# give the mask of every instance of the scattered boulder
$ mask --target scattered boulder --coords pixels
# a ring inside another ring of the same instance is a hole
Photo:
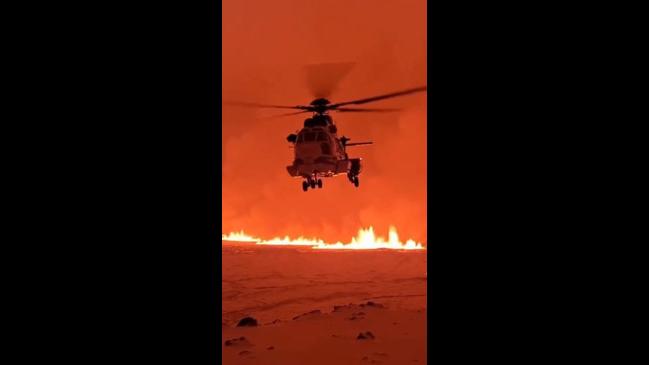
[[[252,345],[246,338],[242,336],[242,337],[226,340],[224,344],[226,346],[252,346]]]
[[[266,349],[269,350],[274,350],[274,346],[270,346]]]
[[[365,313],[361,311],[361,312],[352,313],[354,314],[349,318],[347,319],[351,320],[364,319]]]
[[[239,352],[240,357],[241,356],[250,355],[253,353],[251,351],[246,350]]]
[[[361,332],[357,337],[358,340],[374,339],[375,337],[370,331],[366,331],[365,333]]]
[[[344,305],[334,305],[333,313],[334,312],[340,312],[345,310],[350,309],[357,307],[357,306],[351,303],[350,304]]]
[[[258,324],[257,320],[252,317],[244,317],[238,322],[237,327],[254,327],[258,325]]]
[[[383,308],[384,306],[382,304],[376,303],[372,301],[368,301],[368,302],[364,304],[360,304],[361,307],[368,307]]]

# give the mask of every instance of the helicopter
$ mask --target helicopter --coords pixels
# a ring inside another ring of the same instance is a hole
[[[302,190],[306,192],[309,188],[314,189],[323,187],[322,178],[346,175],[348,179],[355,187],[359,187],[359,176],[361,172],[361,158],[350,158],[346,151],[347,147],[366,145],[371,145],[372,141],[349,143],[351,139],[345,136],[338,137],[338,129],[329,113],[333,111],[338,112],[396,112],[400,109],[345,107],[349,105],[358,105],[411,94],[426,91],[428,86],[423,86],[372,97],[337,103],[331,103],[327,98],[317,98],[308,105],[287,106],[237,102],[236,105],[264,108],[296,109],[301,111],[274,116],[278,117],[289,116],[305,113],[312,113],[312,116],[304,120],[303,128],[296,133],[288,135],[287,140],[295,150],[293,163],[285,168],[291,177],[304,179],[302,183]]]

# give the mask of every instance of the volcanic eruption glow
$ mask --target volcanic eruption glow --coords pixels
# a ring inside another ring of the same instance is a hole
[[[410,239],[404,243],[400,241],[395,227],[390,227],[387,241],[382,237],[377,237],[372,226],[366,229],[361,228],[358,232],[357,237],[351,239],[351,242],[345,244],[341,242],[329,244],[320,239],[308,239],[301,236],[295,239],[286,236],[282,238],[277,237],[270,240],[265,240],[245,234],[243,230],[226,235],[222,234],[222,241],[251,242],[261,245],[288,245],[309,246],[315,249],[353,249],[357,250],[378,249],[419,250],[426,249],[423,245]]]
[[[226,236],[226,235],[222,234],[222,240],[225,241],[248,242],[257,242],[261,241],[260,239],[252,237],[248,235],[246,235],[242,230],[238,232],[233,232]]]

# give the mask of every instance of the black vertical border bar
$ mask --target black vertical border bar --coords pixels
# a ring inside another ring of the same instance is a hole
[[[222,15],[219,1],[208,0],[208,38],[209,42],[208,49],[207,66],[209,78],[208,89],[209,100],[208,125],[206,136],[209,148],[208,169],[209,173],[207,181],[208,195],[208,219],[206,227],[208,232],[207,249],[208,268],[215,268],[209,272],[209,281],[208,320],[206,324],[208,326],[207,347],[209,354],[207,364],[213,364],[220,363],[221,344],[222,342],[220,324],[217,320],[221,315],[222,302],[220,298],[222,279],[221,251],[219,242],[222,223],[221,219],[222,203],[218,195],[222,189],[222,182],[217,172],[222,170],[221,148],[222,141],[220,104],[221,77],[222,49],[221,45]]]

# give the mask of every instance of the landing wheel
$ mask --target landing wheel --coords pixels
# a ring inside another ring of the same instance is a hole
[[[356,175],[353,179],[353,184],[356,186],[354,187],[359,187],[359,180],[357,176]]]
[[[303,181],[302,186],[303,191],[307,192],[306,191],[308,190],[309,186],[308,182],[307,181]]]
[[[322,180],[320,179],[318,179],[317,184],[318,188],[322,188],[323,184]]]
[[[316,186],[316,182],[315,180],[311,180],[310,183],[311,188],[313,188],[313,190]]]

